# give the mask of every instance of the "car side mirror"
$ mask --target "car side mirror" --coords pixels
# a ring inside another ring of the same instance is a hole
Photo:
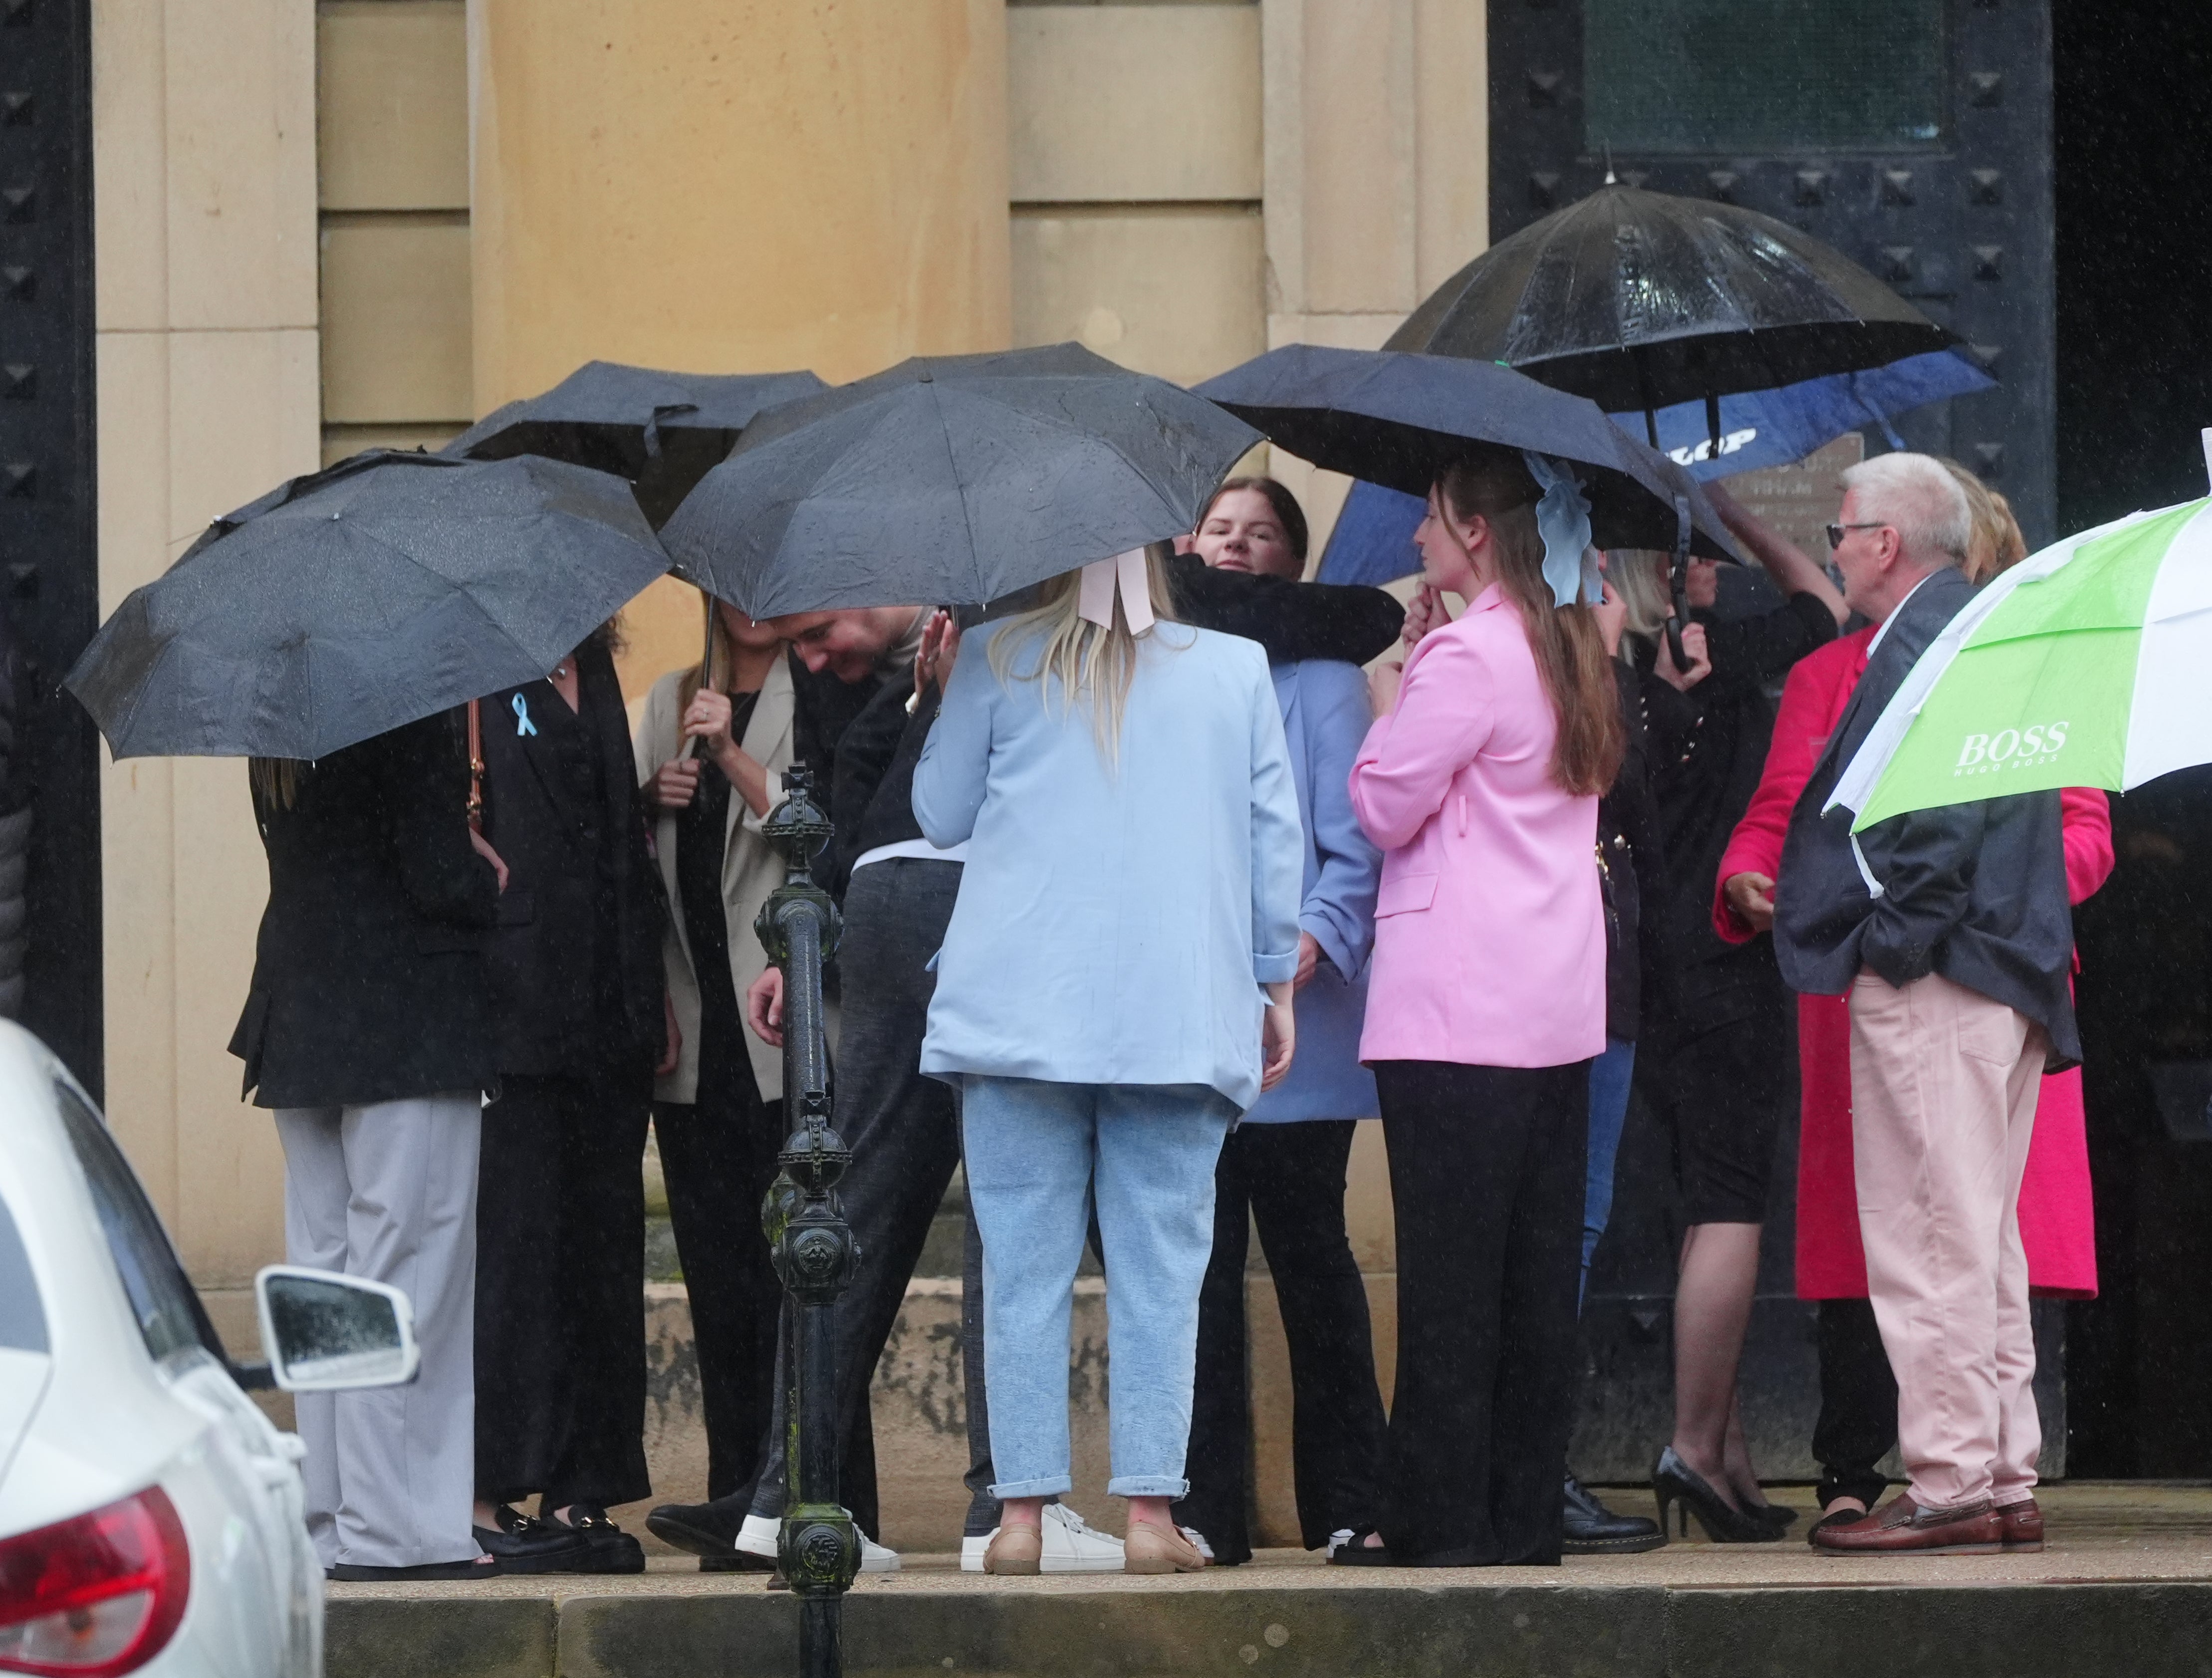
[[[410,1299],[401,1289],[367,1279],[290,1266],[268,1266],[257,1273],[255,1288],[262,1344],[275,1384],[283,1390],[316,1392],[404,1384],[415,1379],[420,1362]]]

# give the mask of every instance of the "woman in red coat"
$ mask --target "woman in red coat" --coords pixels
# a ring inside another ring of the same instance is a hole
[[[1875,1466],[1896,1441],[1896,1389],[1871,1311],[1858,1219],[1851,1136],[1848,1016],[1844,999],[1801,994],[1798,1002],[1802,1097],[1796,1280],[1799,1297],[1818,1300],[1822,1407],[1812,1447],[1825,1472],[1818,1492],[1824,1516],[1855,1519],[1873,1507],[1887,1482]],[[1760,785],[1724,854],[1716,883],[1712,924],[1723,939],[1744,942],[1771,927],[1773,883],[1790,813],[1867,664],[1873,625],[1814,652],[1793,668],[1784,690]],[[2079,1067],[2045,1079],[2018,1212],[2033,1291],[2049,1297],[2089,1298],[2096,1290],[2093,1213]],[[2062,797],[2069,898],[2077,904],[2100,887],[2113,866],[2108,805],[2102,791],[2073,788]]]

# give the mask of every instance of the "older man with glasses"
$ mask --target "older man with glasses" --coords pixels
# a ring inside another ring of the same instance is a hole
[[[1990,1552],[2040,1544],[2033,1495],[2040,1434],[2032,1387],[2034,1354],[2016,1203],[2043,1072],[2079,1059],[2068,980],[2073,945],[2057,793],[2029,793],[1904,815],[1852,836],[1850,812],[1822,809],[1837,780],[1918,657],[1974,592],[1960,568],[1971,525],[1964,494],[1932,458],[1898,453],[1846,471],[1842,513],[1826,531],[1850,605],[1879,624],[1863,675],[1790,814],[1777,889],[1746,873],[1725,880],[1726,900],[1753,925],[1770,913],[1784,978],[1802,994],[1849,996],[1852,1135],[1860,1220],[1874,1311],[1899,1385],[1899,1439],[1911,1487],[1864,1519],[1818,1527],[1815,1546],[1842,1553]]]

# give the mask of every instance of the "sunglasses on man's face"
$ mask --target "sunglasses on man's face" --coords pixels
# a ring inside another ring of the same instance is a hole
[[[1886,525],[1879,522],[1862,522],[1850,524],[1832,523],[1824,526],[1827,543],[1832,552],[1839,548],[1847,532],[1853,531],[1887,528]]]

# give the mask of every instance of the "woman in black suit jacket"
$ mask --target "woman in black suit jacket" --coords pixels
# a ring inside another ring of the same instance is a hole
[[[247,1006],[229,1047],[246,1061],[245,1089],[275,1114],[285,1151],[287,1251],[290,1262],[392,1283],[411,1298],[422,1354],[421,1376],[406,1388],[298,1396],[310,1532],[325,1566],[343,1578],[464,1577],[487,1571],[471,1532],[474,1224],[481,1094],[495,1082],[497,1067],[483,945],[495,918],[499,876],[465,823],[470,771],[458,712],[429,717],[309,763],[256,762],[255,809],[269,861],[270,887]]]
[[[513,1572],[642,1572],[642,1548],[605,1519],[605,1506],[645,1497],[650,1489],[642,1444],[646,1382],[641,1164],[654,1073],[671,1040],[661,951],[665,915],[636,783],[627,717],[606,630],[600,631],[547,677],[481,701],[485,786],[483,834],[510,871],[489,955],[501,1093],[484,1110],[478,1196],[477,1511],[479,1540]],[[508,1506],[534,1494],[541,1499],[535,1519]]]

